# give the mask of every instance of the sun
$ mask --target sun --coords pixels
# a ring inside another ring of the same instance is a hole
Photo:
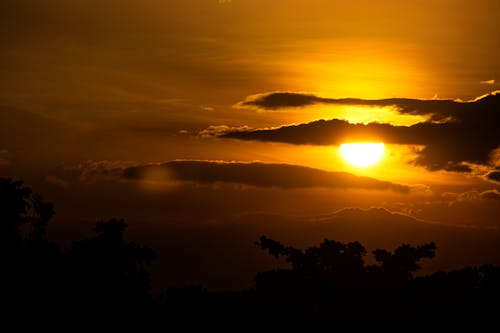
[[[382,157],[384,153],[384,143],[348,143],[340,145],[340,151],[342,158],[352,165],[358,167],[367,167],[372,165],[379,161]]]

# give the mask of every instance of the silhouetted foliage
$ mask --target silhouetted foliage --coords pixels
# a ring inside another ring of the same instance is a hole
[[[108,314],[117,313],[145,312],[151,304],[149,267],[155,257],[154,251],[148,247],[125,241],[123,235],[127,226],[123,220],[112,219],[108,221],[97,222],[94,229],[95,236],[78,242],[64,255],[58,245],[46,239],[46,226],[54,214],[53,204],[44,201],[39,194],[34,193],[20,181],[14,181],[9,178],[0,178],[0,212],[2,275],[2,308],[17,314],[22,314],[33,318],[46,315],[53,311],[75,318],[79,318],[100,312]]]
[[[54,214],[54,209],[53,204],[43,201],[40,195],[32,192],[31,188],[23,186],[23,181],[14,181],[9,178],[0,178],[0,211],[2,244],[10,246],[15,244],[20,245],[21,241],[26,240],[40,240],[44,238],[45,234],[45,227]]]
[[[436,245],[432,243],[415,246],[404,243],[392,251],[377,249],[372,252],[376,264],[368,265],[364,262],[368,252],[360,242],[342,242],[325,239],[317,246],[311,246],[304,250],[285,245],[263,235],[256,244],[275,258],[283,258],[289,267],[260,272],[255,275],[255,289],[230,292],[210,292],[200,284],[171,289],[157,297],[151,296],[149,268],[156,254],[150,247],[127,241],[124,236],[127,225],[122,218],[96,222],[92,236],[78,241],[64,254],[57,244],[46,240],[46,227],[54,213],[53,205],[44,201],[22,182],[0,177],[0,226],[2,270],[1,299],[3,312],[13,319],[19,316],[36,321],[37,325],[48,323],[47,318],[63,318],[75,322],[100,323],[105,320],[117,327],[131,328],[130,324],[153,325],[175,331],[191,331],[212,330],[233,332],[278,331],[305,332],[315,331],[330,332],[348,328],[395,328],[400,330],[433,328],[478,330],[497,326],[497,318],[500,311],[500,266],[486,265],[415,277],[414,273],[421,268],[421,260],[435,257]]]
[[[46,225],[54,213],[53,205],[43,201],[40,195],[33,193],[31,189],[24,186],[22,181],[14,181],[9,178],[0,178],[0,235],[2,271],[2,301],[7,308],[26,311],[40,307],[43,302],[52,295],[57,284],[57,272],[60,265],[60,250],[57,245],[45,239],[45,231]]]
[[[436,246],[433,242],[419,246],[413,247],[407,244],[404,244],[400,246],[392,253],[382,249],[376,249],[373,253],[377,262],[380,263],[380,269],[382,273],[392,280],[401,281],[407,281],[413,278],[412,273],[421,268],[418,264],[419,260],[426,258],[430,259],[435,256]]]
[[[447,273],[439,272],[429,276],[416,278],[412,275],[421,267],[421,260],[434,258],[437,246],[433,243],[414,246],[403,244],[391,252],[383,249],[377,249],[372,252],[377,265],[366,265],[364,261],[366,254],[365,248],[358,242],[344,243],[326,239],[318,246],[313,246],[303,250],[284,245],[278,241],[262,236],[256,244],[271,255],[277,258],[283,257],[290,267],[258,273],[255,278],[258,304],[275,315],[265,318],[277,327],[295,329],[299,327],[306,331],[312,327],[319,330],[328,331],[343,328],[389,327],[404,329],[404,323],[412,322],[415,327],[420,325],[424,326],[431,322],[440,325],[454,326],[460,322],[460,326],[465,324],[459,321],[448,323],[454,312],[464,314],[468,312],[480,317],[487,322],[494,317],[486,315],[493,299],[487,295],[498,294],[500,268],[493,266],[484,266],[480,268],[468,268]],[[285,322],[272,318],[288,318]],[[484,302],[483,306],[478,306],[477,301]],[[498,304],[492,308],[499,309]]]
[[[284,257],[291,264],[293,269],[300,271],[335,272],[339,274],[360,272],[363,268],[363,258],[366,254],[365,248],[358,242],[350,242],[346,244],[332,240],[325,239],[318,247],[310,247],[304,251],[291,247],[285,247],[280,242],[261,236],[257,245],[264,250],[268,250],[270,254],[277,258]]]
[[[92,299],[100,299],[99,304],[94,304],[94,308],[107,308],[111,307],[128,309],[132,308],[136,309],[142,307],[149,301],[150,281],[149,274],[147,270],[155,256],[154,251],[148,247],[125,241],[123,235],[127,226],[123,220],[111,219],[111,220],[97,222],[93,230],[95,234],[92,238],[84,239],[76,243],[64,257],[68,270],[68,281],[72,284],[69,290],[76,290],[76,295],[79,302],[92,303]]]
[[[379,265],[366,266],[364,262],[367,250],[358,242],[344,243],[332,240],[325,239],[318,247],[314,246],[303,250],[284,245],[277,241],[261,236],[257,244],[261,249],[266,250],[275,258],[284,257],[286,261],[291,264],[291,272],[317,279],[326,276],[332,281],[336,279],[343,279],[347,281],[373,279],[378,281],[403,282],[413,278],[412,273],[420,269],[419,263],[421,259],[434,257],[436,248],[434,242],[415,247],[404,244],[395,249],[393,253],[382,249],[376,249],[373,253]],[[262,282],[262,274],[257,277],[258,287]],[[277,274],[286,274],[283,271]]]

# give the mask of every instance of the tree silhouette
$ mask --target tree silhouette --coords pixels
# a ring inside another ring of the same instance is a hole
[[[46,226],[54,214],[53,204],[44,201],[40,195],[32,192],[31,188],[24,186],[22,181],[14,181],[9,178],[0,178],[0,237],[2,273],[1,294],[2,309],[8,309],[13,313],[22,313],[27,316],[40,316],[47,315],[52,311],[78,318],[89,313],[126,313],[144,314],[151,304],[149,267],[155,257],[155,252],[149,247],[125,241],[124,232],[127,226],[121,218],[97,222],[93,230],[94,236],[77,242],[67,253],[62,254],[58,245],[46,239]]]
[[[64,257],[68,271],[69,289],[75,293],[71,296],[78,306],[89,305],[96,311],[104,309],[112,309],[124,311],[138,310],[147,306],[151,298],[150,291],[150,277],[147,269],[155,257],[155,252],[149,247],[139,245],[133,242],[126,242],[124,238],[124,232],[127,226],[123,219],[112,219],[108,221],[98,221],[93,229],[94,236],[77,242]]]
[[[14,181],[9,178],[0,178],[0,223],[2,242],[3,246],[20,246],[23,240],[40,240],[44,238],[46,225],[55,213],[54,208],[52,203],[44,202],[39,194],[32,192],[31,188],[23,186],[23,181]]]
[[[4,305],[12,309],[22,309],[27,312],[31,309],[41,309],[43,303],[53,296],[58,285],[58,270],[60,266],[60,248],[55,243],[48,241],[45,237],[46,225],[54,214],[54,209],[51,203],[44,202],[39,194],[33,193],[30,188],[23,186],[23,181],[14,181],[9,178],[0,178],[0,237],[2,272],[2,301]]]
[[[262,235],[256,244],[263,250],[268,250],[269,254],[278,258],[281,256],[292,265],[292,269],[296,271],[311,272],[317,272],[343,274],[352,274],[361,273],[364,269],[364,262],[363,258],[366,254],[365,248],[358,242],[350,242],[346,244],[337,241],[325,239],[318,247],[308,247],[305,251],[291,247],[286,247],[279,242],[268,238]]]
[[[436,244],[428,243],[416,246],[402,244],[392,251],[377,249],[372,252],[376,263],[370,266],[365,263],[367,251],[361,243],[325,239],[318,245],[301,249],[285,245],[264,235],[255,243],[275,258],[282,258],[290,266],[257,273],[255,277],[255,289],[233,292],[211,292],[200,285],[171,289],[161,297],[152,298],[149,269],[156,255],[152,249],[126,240],[125,233],[127,225],[122,218],[96,222],[92,236],[77,242],[64,254],[58,245],[47,240],[46,227],[54,213],[54,207],[21,182],[6,178],[0,178],[0,248],[2,271],[0,302],[4,317],[15,318],[20,315],[40,323],[56,314],[79,323],[83,322],[96,323],[105,320],[116,327],[130,328],[129,324],[148,319],[162,327],[178,331],[210,329],[221,331],[287,331],[304,332],[315,331],[328,332],[351,328],[385,328],[407,330],[410,323],[413,328],[469,329],[476,330],[498,326],[497,319],[500,309],[500,267],[492,265],[465,268],[415,277],[414,273],[420,268],[422,259],[430,259],[435,256]]]
[[[379,267],[381,272],[385,277],[393,281],[407,281],[413,278],[412,273],[421,268],[418,263],[422,259],[427,258],[432,259],[435,255],[436,247],[435,243],[431,242],[426,244],[415,247],[407,244],[403,244],[395,249],[393,253],[382,249],[377,249],[373,251],[376,260],[380,265]]]
[[[404,302],[410,298],[412,289],[405,283],[413,278],[412,273],[420,268],[419,263],[421,259],[434,257],[436,247],[434,242],[414,247],[407,244],[401,245],[392,252],[380,249],[373,251],[377,265],[366,265],[364,259],[367,253],[365,247],[358,242],[343,243],[338,241],[325,239],[317,246],[312,246],[303,250],[288,246],[262,235],[256,244],[271,255],[277,258],[283,257],[290,265],[290,269],[281,268],[259,273],[255,276],[256,290],[265,304],[271,304],[269,311],[276,311],[278,316],[290,316],[292,309],[299,309],[302,316],[296,315],[289,317],[295,327],[300,323],[308,327],[312,321],[316,323],[333,320],[340,326],[351,325],[356,322],[360,309],[360,304],[373,304],[372,312],[364,313],[364,320],[370,318],[374,321],[384,320],[385,313],[381,309],[397,313]],[[385,305],[377,309],[374,304]],[[389,300],[385,304],[384,299]],[[401,318],[406,314],[400,314]]]

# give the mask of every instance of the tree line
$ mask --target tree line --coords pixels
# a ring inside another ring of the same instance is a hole
[[[377,249],[372,252],[376,262],[368,265],[365,260],[368,252],[360,242],[343,242],[325,239],[319,245],[301,249],[285,245],[264,235],[256,241],[256,246],[270,255],[287,263],[286,267],[256,273],[253,288],[239,291],[212,292],[199,285],[190,285],[180,288],[171,288],[160,294],[152,295],[150,270],[157,253],[150,247],[125,240],[127,224],[122,218],[96,222],[92,236],[77,241],[66,251],[47,237],[47,225],[55,213],[53,204],[45,201],[22,182],[8,178],[0,178],[0,237],[2,272],[1,292],[2,312],[6,318],[37,318],[37,323],[61,322],[62,318],[76,322],[92,323],[105,321],[115,326],[129,327],[133,324],[147,325],[152,324],[161,328],[186,331],[216,329],[220,331],[246,332],[285,331],[299,332],[312,331],[328,332],[356,328],[392,328],[403,329],[436,327],[444,329],[468,327],[474,329],[495,325],[500,311],[500,267],[492,265],[469,267],[447,272],[440,271],[424,276],[415,276],[423,259],[431,259],[436,255],[437,245],[432,242],[416,246],[402,244],[392,251]]]

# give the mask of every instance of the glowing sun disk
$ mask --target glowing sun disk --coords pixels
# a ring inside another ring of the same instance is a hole
[[[340,145],[340,152],[342,157],[349,163],[354,166],[359,167],[365,167],[373,165],[381,159],[384,153],[384,143],[348,143]]]

